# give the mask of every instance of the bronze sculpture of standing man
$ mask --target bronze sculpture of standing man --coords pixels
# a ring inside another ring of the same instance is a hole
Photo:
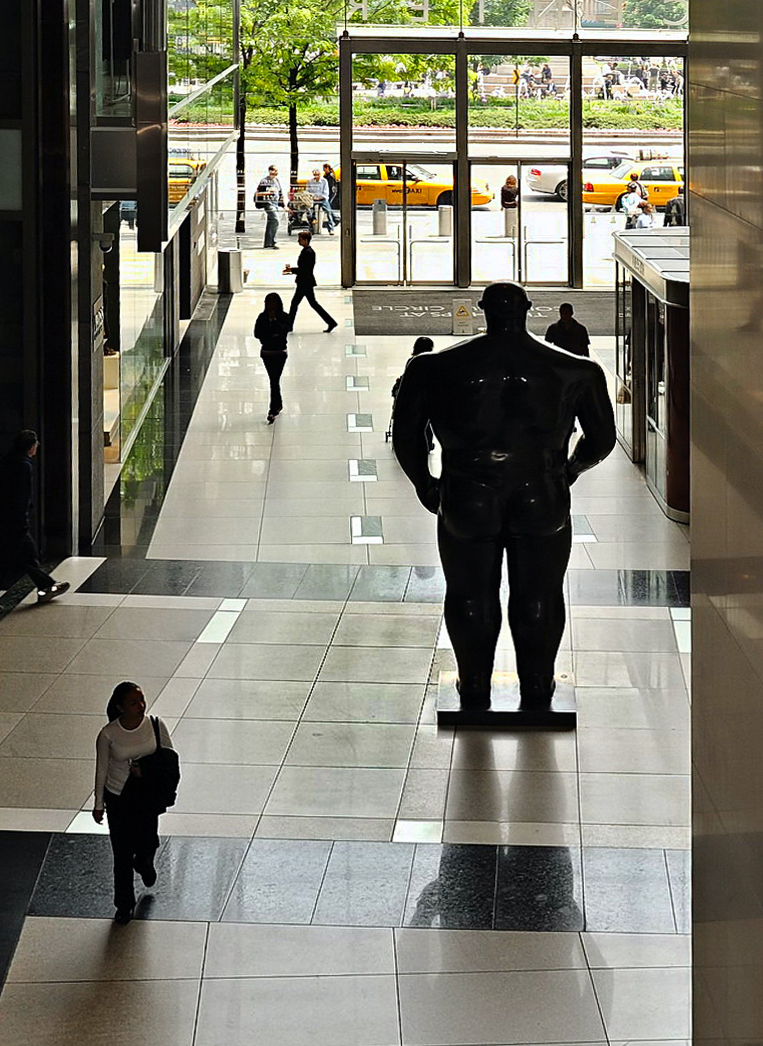
[[[498,282],[486,288],[480,305],[486,315],[487,333],[444,350],[411,359],[398,391],[393,422],[393,444],[398,460],[424,506],[438,516],[438,544],[446,582],[444,615],[458,666],[458,688],[462,710],[489,709],[495,649],[501,625],[500,584],[504,554],[507,558],[509,585],[508,618],[516,654],[521,708],[550,709],[555,686],[554,666],[565,623],[563,584],[571,549],[570,484],[612,452],[616,440],[613,413],[603,370],[597,363],[546,344],[525,330],[530,303],[522,286]],[[442,476],[431,476],[425,430],[429,422],[442,448]],[[570,455],[569,444],[576,420],[583,432]]]

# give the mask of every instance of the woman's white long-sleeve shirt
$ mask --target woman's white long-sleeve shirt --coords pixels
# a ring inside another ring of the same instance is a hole
[[[100,731],[96,741],[95,810],[104,810],[104,788],[116,795],[120,795],[129,775],[131,763],[156,751],[156,741],[150,717],[146,714],[139,726],[131,730],[124,728],[116,718]],[[159,717],[158,720],[162,747],[173,748],[167,727]]]

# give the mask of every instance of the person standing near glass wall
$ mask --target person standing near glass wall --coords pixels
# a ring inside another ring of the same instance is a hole
[[[263,246],[267,249],[278,249],[276,242],[276,236],[279,225],[278,209],[284,207],[284,197],[276,165],[270,165],[268,172],[259,182],[255,195],[255,208],[266,211],[266,222],[264,242]]]

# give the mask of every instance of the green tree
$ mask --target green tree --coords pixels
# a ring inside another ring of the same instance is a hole
[[[673,27],[680,27],[686,24],[688,20],[688,0],[624,0],[623,11],[624,24],[628,27],[652,29],[663,29]]]
[[[338,58],[337,27],[345,18],[345,0],[326,0],[317,6],[308,0],[242,0],[241,46],[244,83],[248,94],[260,103],[283,106],[287,108],[290,145],[290,177],[292,184],[297,180],[299,152],[298,131],[298,111],[306,105],[336,93],[338,82]],[[447,65],[433,56],[376,56],[360,56],[353,69],[353,78],[361,82],[398,75],[402,78],[416,80]],[[350,13],[350,22],[403,25],[416,23],[416,13],[405,0],[357,0]],[[430,0],[428,24],[452,25],[458,20],[459,0]],[[399,75],[400,65],[405,65],[404,73]]]
[[[483,25],[507,28],[521,27],[526,25],[533,6],[532,0],[475,0],[471,9],[470,18],[470,25]]]

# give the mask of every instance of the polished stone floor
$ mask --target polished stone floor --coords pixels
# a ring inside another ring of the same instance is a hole
[[[580,727],[570,734],[506,734],[437,730],[433,705],[439,673],[455,665],[441,617],[442,585],[431,518],[419,508],[385,441],[391,386],[410,348],[401,336],[354,338],[351,297],[336,291],[320,295],[341,324],[332,337],[303,305],[283,381],[285,412],[266,427],[266,382],[250,332],[259,301],[248,291],[230,303],[205,380],[180,380],[159,397],[108,508],[106,526],[93,556],[68,560],[56,572],[72,581],[72,593],[40,609],[26,601],[0,620],[0,868],[6,888],[0,920],[0,964],[8,974],[0,1005],[3,1046],[165,1042],[171,1046],[459,1044],[616,1046],[645,1042],[687,1046],[689,1035],[689,679],[688,534],[661,514],[638,472],[619,450],[574,488],[575,542],[567,586],[569,618],[557,669],[576,684]],[[136,679],[171,730],[184,769],[178,803],[163,819],[157,887],[143,891],[132,925],[113,927],[108,839],[90,818],[94,742],[111,688],[122,678]],[[510,638],[503,633],[497,667],[514,668]],[[594,347],[606,365],[612,346],[600,337]]]

